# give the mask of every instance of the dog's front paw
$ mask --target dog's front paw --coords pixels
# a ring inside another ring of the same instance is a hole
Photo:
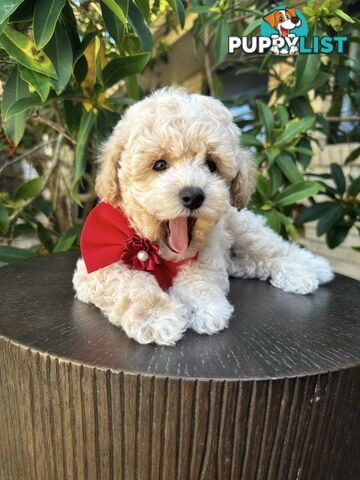
[[[164,291],[157,295],[143,296],[136,298],[129,302],[126,309],[121,312],[114,308],[109,315],[109,320],[114,324],[122,327],[127,335],[142,344],[154,343],[160,345],[164,345],[173,346],[182,337],[188,325],[187,312],[184,306],[170,298]]]
[[[315,255],[312,255],[310,259],[306,261],[305,267],[314,274],[317,278],[320,284],[324,284],[330,282],[334,278],[334,274],[332,271],[331,266],[328,260],[323,257]]]
[[[233,312],[234,308],[228,301],[225,296],[220,298],[212,297],[202,298],[192,306],[190,326],[193,330],[200,334],[214,334],[226,328],[228,325],[229,320]]]
[[[286,292],[300,294],[307,294],[312,293],[319,287],[319,281],[316,274],[304,268],[302,264],[293,262],[281,262],[272,272],[270,282],[273,286]]]

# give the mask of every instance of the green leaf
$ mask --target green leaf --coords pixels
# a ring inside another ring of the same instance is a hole
[[[280,218],[276,211],[272,210],[268,212],[264,212],[263,214],[266,218],[266,222],[269,227],[279,234],[280,234],[281,230],[282,223]]]
[[[141,99],[142,93],[139,85],[137,81],[136,75],[132,75],[130,76],[125,78],[126,89],[129,96],[133,99],[137,101]]]
[[[103,80],[105,88],[109,88],[110,87],[125,77],[141,72],[144,69],[151,57],[151,53],[139,53],[131,56],[116,58],[106,65],[103,71]]]
[[[75,166],[74,179],[72,187],[72,194],[74,199],[80,204],[80,201],[77,194],[77,187],[80,180],[86,168],[86,161],[85,157],[86,147],[90,136],[92,131],[95,124],[95,116],[93,111],[84,111],[81,118],[77,140],[75,159]]]
[[[35,4],[34,0],[22,0],[22,2],[16,10],[16,11],[12,13],[11,17],[8,19],[8,23],[20,23],[25,22],[32,21],[34,12]]]
[[[314,90],[318,89],[324,84],[331,78],[331,75],[327,73],[323,72],[319,72],[316,76],[310,83],[306,83],[302,84],[300,88],[294,88],[288,96],[288,99],[290,99],[307,94],[310,90]],[[318,55],[314,55],[312,56],[316,56]]]
[[[37,196],[41,191],[43,187],[43,177],[37,177],[27,181],[20,185],[16,191],[14,195],[14,201],[22,200],[26,201],[27,200]]]
[[[127,10],[123,11],[123,7],[122,2],[120,2],[116,0],[102,0],[105,5],[111,10],[118,19],[124,26],[126,29],[126,22]]]
[[[334,12],[336,15],[345,21],[352,24],[356,23],[355,19],[352,18],[342,10],[340,9],[336,9]]]
[[[308,85],[310,85],[317,75],[320,68],[321,62],[320,55],[307,54],[303,54],[298,56],[296,60],[295,71],[295,84],[294,91],[299,91]]]
[[[342,218],[344,214],[344,210],[341,204],[336,203],[332,203],[323,214],[320,218],[316,229],[318,237],[325,233],[332,227]]]
[[[323,189],[320,184],[316,182],[307,181],[303,181],[296,184],[287,187],[275,197],[274,202],[280,205],[285,206],[293,204],[299,201],[311,197]]]
[[[34,37],[35,43],[38,49],[42,49],[50,40],[55,30],[56,24],[61,12],[65,5],[66,0],[37,0],[34,12],[33,27]]]
[[[37,225],[37,232],[39,239],[41,242],[50,253],[52,252],[54,248],[54,244],[52,236],[50,231],[46,228],[39,222]]]
[[[94,31],[85,35],[81,43],[75,53],[73,62],[74,66],[82,56],[87,48],[92,42],[99,33],[99,31]]]
[[[12,58],[29,69],[53,78],[57,80],[57,75],[53,65],[45,52],[37,50],[35,44],[31,39],[7,25],[4,29],[3,33],[0,37],[0,42],[11,58]]]
[[[8,230],[9,226],[9,217],[7,209],[0,201],[0,230],[2,234],[6,234]]]
[[[63,238],[58,242],[53,250],[54,253],[65,252],[69,250],[73,245],[75,242],[77,237],[75,236],[71,236],[69,237]]]
[[[50,91],[51,85],[49,78],[45,76],[35,72],[19,64],[19,69],[21,78],[33,89],[40,95],[42,101],[45,102],[48,97]]]
[[[268,161],[268,166],[270,169],[274,163],[276,159],[280,153],[280,149],[272,147],[265,149],[265,153]]]
[[[81,118],[82,112],[82,107],[80,103],[75,103],[72,101],[68,100],[63,102],[63,109],[66,125],[69,130],[71,135],[75,137],[78,131],[79,125],[79,118]]]
[[[256,103],[258,111],[261,124],[265,127],[266,137],[269,142],[273,139],[274,127],[274,121],[272,112],[270,108],[263,102],[259,100],[256,100]]]
[[[286,153],[279,155],[276,159],[276,163],[279,168],[288,180],[292,183],[302,182],[303,178],[296,165],[291,155]]]
[[[62,11],[61,16],[61,22],[67,32],[69,38],[72,46],[73,52],[77,51],[80,45],[80,40],[79,38],[77,21],[72,8],[70,2],[66,2],[65,6]]]
[[[121,23],[113,12],[101,1],[100,4],[104,22],[107,29],[110,35],[116,43],[120,44],[123,40],[125,29],[123,23]],[[126,8],[126,11],[128,8],[128,2]]]
[[[331,228],[330,228],[328,232],[326,234],[326,242],[328,246],[332,249],[335,248],[341,244],[346,238],[351,228],[351,226],[335,226]]]
[[[342,170],[341,166],[333,162],[330,166],[331,175],[336,185],[338,191],[341,195],[345,192],[346,186],[346,180]]]
[[[96,130],[99,140],[102,141],[106,140],[110,135],[113,129],[120,118],[120,114],[104,109],[99,108],[98,112],[97,121],[97,126]]]
[[[29,258],[36,256],[36,255],[33,251],[24,249],[7,246],[0,245],[0,261],[5,262],[3,263],[8,263]]]
[[[297,223],[303,224],[312,221],[316,220],[322,216],[328,209],[328,208],[335,203],[332,202],[324,202],[320,203],[316,203],[305,209],[301,212],[297,218]]]
[[[9,108],[4,117],[5,121],[7,121],[16,116],[23,113],[32,108],[43,105],[43,101],[42,100],[37,93],[34,93],[29,96],[18,100]]]
[[[9,78],[4,88],[2,106],[2,115],[4,119],[9,108],[21,98],[31,95],[29,93],[28,86],[21,78],[17,67],[14,67]],[[4,123],[4,128],[7,138],[16,145],[19,143],[24,134],[26,122],[26,114],[21,114]]]
[[[150,20],[150,4],[149,0],[135,0],[136,3],[140,11],[147,22],[151,21]]]
[[[282,105],[280,104],[279,103],[276,107],[277,114],[278,118],[281,128],[284,128],[288,122],[289,121],[289,117],[287,109]]]
[[[167,2],[176,14],[178,18],[181,28],[183,28],[185,24],[185,12],[183,4],[181,0],[167,0]]]
[[[343,164],[347,165],[352,162],[356,160],[360,155],[360,146],[356,148],[348,155],[349,156],[345,159],[345,163]]]
[[[270,198],[271,194],[271,188],[270,181],[263,175],[259,173],[257,175],[257,180],[256,187],[259,193],[260,193],[264,200],[268,200]]]
[[[355,196],[355,197],[359,194],[360,190],[360,176],[353,180],[348,189],[348,194],[351,196]]]
[[[275,165],[273,165],[268,171],[269,178],[271,186],[271,195],[275,195],[278,191],[281,185],[283,184],[284,178],[279,168]]]
[[[18,7],[24,0],[2,0],[0,6],[0,24],[4,22]]]
[[[292,99],[290,103],[291,108],[293,109],[296,117],[310,117],[315,116],[315,114],[308,97],[299,95]]]
[[[228,39],[230,32],[228,21],[226,17],[221,17],[216,25],[215,46],[215,53],[216,63],[220,63],[224,60],[227,55],[228,51]]]
[[[262,143],[253,135],[245,133],[242,133],[240,138],[240,142],[242,146],[262,146]]]
[[[57,24],[54,34],[50,41],[46,46],[45,51],[51,60],[57,73],[57,80],[52,80],[52,84],[58,96],[65,89],[69,82],[73,71],[73,56],[71,44],[67,33],[64,29],[61,24]]]
[[[24,236],[32,234],[34,232],[34,228],[33,225],[23,223],[19,224],[20,223],[16,224],[13,233],[13,237],[16,238],[20,236]]]
[[[275,142],[276,146],[281,148],[289,144],[299,135],[304,132],[308,130],[314,125],[315,121],[315,117],[305,117],[300,119],[296,118],[289,122],[285,128],[285,129],[278,137]]]
[[[134,1],[130,0],[129,3],[128,20],[137,37],[138,37],[145,51],[151,51],[153,43],[152,34],[149,28],[145,22],[141,13]]]
[[[313,155],[311,144],[309,139],[305,137],[303,137],[297,145],[294,150],[299,153],[298,158],[298,160],[302,166],[304,170],[306,170],[310,163]]]

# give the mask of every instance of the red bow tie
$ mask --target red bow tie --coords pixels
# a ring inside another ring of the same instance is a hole
[[[148,239],[140,237],[130,225],[128,220],[122,211],[105,202],[100,202],[89,214],[83,228],[81,239],[81,251],[88,273],[90,273],[120,261],[132,269],[147,271],[154,275],[160,287],[165,290],[170,288],[177,273],[182,265],[197,259],[197,255],[191,259],[178,262],[174,262],[162,259],[158,254],[159,247]]]

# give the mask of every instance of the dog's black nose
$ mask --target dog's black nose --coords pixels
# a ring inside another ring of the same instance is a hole
[[[295,16],[293,17],[291,17],[291,21],[295,24],[297,24],[299,20],[299,18]]]
[[[205,195],[202,189],[197,187],[186,187],[181,190],[180,195],[181,200],[184,206],[190,209],[190,210],[194,210],[200,207],[203,203],[205,199]]]

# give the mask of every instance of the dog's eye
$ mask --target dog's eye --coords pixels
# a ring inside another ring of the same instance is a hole
[[[163,171],[167,169],[168,165],[165,160],[160,159],[155,162],[153,166],[153,170],[158,171]]]
[[[282,16],[280,16],[279,19],[280,22],[284,20]]]
[[[211,173],[215,172],[217,169],[216,163],[213,160],[209,159],[206,162],[206,164]]]

